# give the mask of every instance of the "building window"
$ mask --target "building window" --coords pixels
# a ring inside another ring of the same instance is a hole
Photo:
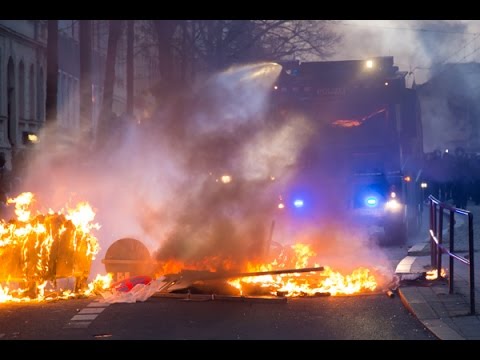
[[[19,119],[24,121],[25,117],[25,69],[24,62],[20,60],[19,67],[19,99],[18,103],[19,111]]]
[[[45,106],[44,89],[44,77],[43,68],[40,67],[38,74],[37,89],[37,116],[38,120],[42,122],[45,120],[44,117]]]
[[[11,56],[8,61],[7,70],[7,132],[8,140],[11,146],[16,145],[16,123],[17,125],[16,116],[16,93],[15,64]]]
[[[36,119],[35,118],[35,80],[34,67],[33,63],[30,67],[29,76],[29,118],[32,120]]]

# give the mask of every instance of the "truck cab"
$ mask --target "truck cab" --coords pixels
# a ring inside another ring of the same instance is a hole
[[[313,128],[312,134],[299,160],[295,175],[288,186],[285,197],[293,205],[308,208],[320,219],[326,214],[336,212],[353,221],[366,221],[384,227],[386,243],[405,243],[408,234],[418,230],[422,207],[421,191],[419,177],[419,166],[423,153],[421,120],[415,90],[407,88],[405,82],[405,72],[401,72],[393,64],[393,57],[380,57],[375,59],[320,62],[282,62],[282,71],[272,89],[269,113],[269,120],[281,122],[292,116],[303,116]]]

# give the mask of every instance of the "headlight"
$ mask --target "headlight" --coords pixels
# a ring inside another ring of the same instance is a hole
[[[385,204],[385,209],[389,211],[395,211],[393,212],[400,210],[401,206],[401,204],[397,201],[399,200],[393,199],[389,199]]]
[[[229,175],[222,175],[221,178],[221,182],[225,184],[230,183],[232,181],[232,177]]]

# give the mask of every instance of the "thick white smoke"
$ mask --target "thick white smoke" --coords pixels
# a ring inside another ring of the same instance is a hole
[[[80,131],[68,134],[58,129],[45,129],[28,169],[21,191],[34,191],[39,209],[58,209],[68,203],[72,205],[87,200],[97,212],[96,220],[102,226],[97,235],[102,249],[93,265],[92,274],[105,272],[100,262],[109,246],[119,238],[130,237],[141,240],[158,259],[200,260],[208,256],[216,258],[219,262],[211,265],[220,268],[228,257],[240,261],[260,256],[270,235],[272,221],[278,220],[273,240],[300,241],[314,244],[322,264],[347,268],[383,264],[387,260],[368,239],[367,234],[348,225],[333,212],[325,217],[323,227],[312,221],[297,227],[285,226],[278,217],[278,195],[285,191],[301,152],[310,139],[314,128],[307,119],[296,116],[281,122],[266,121],[265,113],[269,93],[281,69],[277,64],[256,64],[233,68],[196,84],[190,91],[176,96],[146,122],[120,121],[112,126],[110,138],[93,150]],[[223,175],[230,175],[229,181],[222,181]]]
[[[289,166],[293,164],[308,135],[308,127],[300,122],[273,127],[263,118],[268,95],[280,70],[277,64],[256,64],[233,68],[198,84],[194,88],[160,110],[157,116],[140,124],[129,121],[119,122],[112,127],[110,139],[93,150],[80,132],[65,133],[62,129],[45,128],[26,175],[21,191],[34,191],[40,209],[56,209],[85,200],[91,203],[97,214],[96,220],[102,227],[98,234],[102,250],[97,258],[102,259],[108,246],[118,238],[131,237],[141,240],[153,252],[160,249],[160,255],[188,260],[207,255],[210,250],[225,255],[247,256],[247,252],[264,241],[271,220],[280,181],[271,181],[271,175],[287,178]],[[221,176],[229,174],[233,180],[229,183],[221,183]],[[97,270],[102,273],[101,265]]]

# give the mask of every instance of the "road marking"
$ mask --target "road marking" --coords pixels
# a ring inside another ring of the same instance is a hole
[[[102,307],[103,308],[85,308],[80,311],[79,314],[98,314],[104,311],[106,309]]]
[[[111,304],[107,303],[93,302],[89,304],[88,303],[87,307],[107,307]]]
[[[84,321],[88,320],[92,321],[99,315],[95,314],[89,314],[87,315],[76,315],[71,318],[71,321]]]
[[[96,301],[92,301],[94,302],[89,303],[86,308],[84,308],[77,313],[79,314],[74,315],[70,320],[63,328],[87,328],[96,317],[102,312],[111,304],[107,303],[103,303]]]

